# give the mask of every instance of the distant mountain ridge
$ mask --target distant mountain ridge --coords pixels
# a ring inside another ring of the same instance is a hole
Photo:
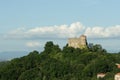
[[[29,53],[26,51],[3,51],[5,52],[0,52],[0,61],[7,61],[12,59],[15,58],[21,57],[27,55]]]

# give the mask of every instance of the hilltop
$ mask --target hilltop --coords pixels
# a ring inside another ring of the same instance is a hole
[[[87,49],[82,49],[78,48],[68,47],[68,45],[64,46],[63,50],[59,48],[59,45],[55,45],[52,41],[50,41],[45,44],[44,51],[40,53],[37,51],[30,52],[27,56],[24,56],[20,58],[16,58],[11,60],[12,61],[4,62],[0,63],[0,80],[100,80],[95,76],[99,73],[104,73],[107,75],[101,80],[113,80],[114,76],[114,74],[118,73],[120,70],[116,67],[115,63],[120,63],[120,53],[113,54],[109,53],[104,49],[103,49],[101,45],[95,44],[96,45],[92,45]]]

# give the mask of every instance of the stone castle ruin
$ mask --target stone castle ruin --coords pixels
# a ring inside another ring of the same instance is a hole
[[[87,44],[87,39],[85,35],[82,35],[78,38],[69,38],[68,41],[68,46],[70,47],[84,49],[82,48],[87,48],[88,47]]]

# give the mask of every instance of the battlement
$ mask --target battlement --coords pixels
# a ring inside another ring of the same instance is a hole
[[[68,41],[68,46],[70,47],[79,48],[84,49],[82,48],[87,48],[87,40],[85,35],[82,35],[78,38],[69,38]]]

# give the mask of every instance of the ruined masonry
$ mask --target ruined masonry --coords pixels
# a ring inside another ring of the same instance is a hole
[[[87,39],[85,35],[82,35],[78,38],[69,38],[68,41],[68,46],[70,47],[84,49],[82,48],[87,48]]]

